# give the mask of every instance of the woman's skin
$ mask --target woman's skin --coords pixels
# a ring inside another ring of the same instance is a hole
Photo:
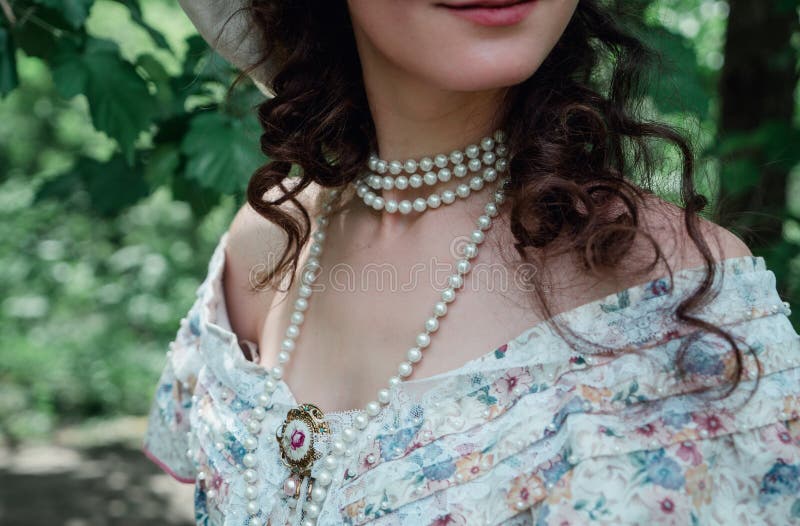
[[[330,220],[318,284],[325,289],[313,295],[297,345],[283,377],[298,401],[315,403],[325,412],[362,408],[396,371],[438,298],[455,257],[451,244],[455,237],[468,235],[490,194],[490,187],[431,213],[402,215],[372,210],[355,198]],[[576,8],[577,0],[536,0],[526,19],[512,26],[488,27],[457,16],[448,7],[426,0],[348,0],[381,158],[405,160],[462,148],[494,130],[493,119],[504,90],[532,75],[555,45]],[[495,349],[545,318],[529,291],[521,286],[519,272],[533,272],[547,281],[550,305],[555,314],[666,273],[663,264],[647,276],[600,280],[582,275],[568,256],[552,260],[546,269],[519,268],[506,217],[497,217],[473,265],[475,281],[467,279],[409,380],[426,378],[452,370]],[[239,337],[259,343],[262,367],[276,365],[278,349],[289,321],[299,279],[288,293],[251,290],[253,270],[264,271],[264,263],[276,262],[285,243],[283,232],[244,205],[231,225],[225,274],[226,303],[232,327]],[[674,270],[702,265],[702,259],[683,230],[680,210],[655,198],[641,209],[643,225],[660,245]],[[702,223],[716,260],[750,254],[746,246],[733,235],[710,222]],[[651,260],[652,248],[644,238],[636,242],[630,262]],[[311,214],[318,210],[318,188],[311,187],[301,198]],[[383,193],[388,199],[400,196],[394,191]],[[466,4],[466,0],[453,0],[449,5]]]

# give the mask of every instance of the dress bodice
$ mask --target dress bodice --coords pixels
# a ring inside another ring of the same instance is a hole
[[[749,256],[717,262],[716,296],[698,314],[729,332],[745,351],[744,375],[733,393],[700,396],[689,391],[699,386],[723,386],[737,362],[727,340],[673,319],[674,306],[699,283],[704,268],[688,269],[619,292],[554,317],[576,336],[564,339],[548,321],[537,324],[505,344],[444,374],[402,382],[390,401],[361,434],[346,461],[337,468],[316,524],[540,524],[785,524],[800,517],[800,342],[776,289],[775,277],[762,258]],[[197,524],[248,526],[246,486],[241,474],[248,418],[269,374],[245,356],[227,318],[223,278],[227,234],[222,235],[197,296],[171,344],[153,403],[143,450],[176,479],[194,484]],[[278,380],[258,446],[258,494],[262,524],[283,525],[294,519],[282,487],[288,471],[280,459],[274,430],[297,402],[286,383]],[[328,447],[358,411],[327,413],[331,432],[320,448]],[[685,375],[673,366],[681,356]]]

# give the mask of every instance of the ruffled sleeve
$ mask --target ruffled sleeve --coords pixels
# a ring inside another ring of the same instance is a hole
[[[166,354],[166,363],[159,378],[150,410],[142,448],[147,457],[176,479],[186,483],[194,483],[196,471],[191,452],[191,415],[195,390],[203,362],[200,346],[208,325],[209,309],[213,306],[210,300],[215,292],[211,289],[218,281],[218,275],[223,271],[224,249],[227,233],[221,238],[210,260],[207,276],[196,290],[196,298],[186,316],[181,319],[178,331]]]
[[[719,392],[710,398],[686,393],[686,383],[716,385],[735,368],[735,356],[723,339],[711,335],[674,337],[665,345],[653,347],[671,358],[646,362],[634,356],[605,363],[600,359],[593,380],[607,380],[577,389],[589,398],[604,396],[617,401],[617,408],[608,403],[606,414],[565,419],[571,449],[568,469],[554,482],[541,504],[530,509],[535,525],[632,524],[704,525],[709,524],[789,524],[800,519],[800,338],[788,319],[788,306],[779,300],[773,273],[763,268],[763,260],[757,258],[755,270],[726,276],[726,284],[702,317],[723,327],[745,350],[744,378],[729,396]],[[668,368],[681,342],[685,344],[687,376],[681,380]],[[600,373],[600,368],[615,362],[615,370]]]

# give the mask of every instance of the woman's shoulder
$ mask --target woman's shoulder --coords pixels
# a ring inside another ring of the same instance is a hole
[[[225,247],[224,291],[230,324],[234,332],[242,339],[258,342],[265,315],[273,300],[274,290],[270,288],[261,288],[257,286],[258,278],[273,269],[277,264],[287,244],[286,235],[280,227],[261,216],[249,203],[245,203],[236,214],[227,232],[227,241]],[[317,210],[321,187],[312,183],[298,195],[298,200],[311,215]],[[291,214],[299,214],[297,208],[287,204],[285,208]]]

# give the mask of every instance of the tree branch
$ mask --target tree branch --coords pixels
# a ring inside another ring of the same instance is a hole
[[[7,0],[0,0],[0,7],[5,15],[9,21],[11,26],[14,26],[16,23],[16,18],[10,5]]]

